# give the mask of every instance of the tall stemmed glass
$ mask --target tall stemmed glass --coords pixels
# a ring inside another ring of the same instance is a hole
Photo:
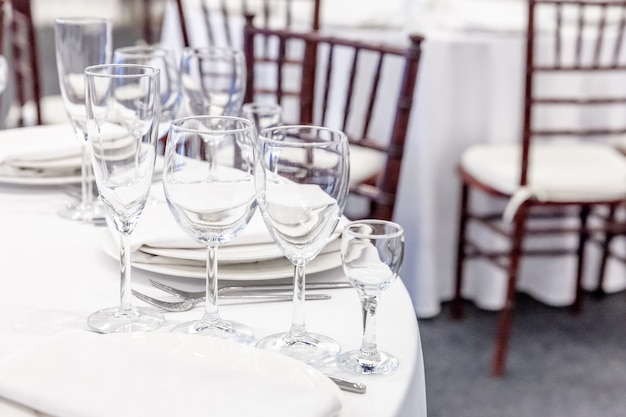
[[[258,161],[256,175],[258,204],[269,232],[286,257],[294,264],[293,324],[288,332],[269,336],[259,341],[256,346],[278,351],[315,366],[322,366],[335,358],[340,349],[338,343],[329,337],[308,332],[305,327],[304,312],[305,288],[305,265],[314,258],[327,244],[341,217],[348,192],[349,176],[349,159],[348,142],[345,134],[337,130],[312,126],[284,126],[262,130],[258,140]]]
[[[201,48],[185,48],[182,54],[180,72],[184,95],[184,109],[187,115],[216,115],[239,116],[244,97],[246,80],[245,58],[242,52],[228,48],[214,47],[203,47]]]
[[[88,221],[101,220],[105,216],[103,206],[93,194],[93,174],[88,147],[85,142],[87,136],[84,88],[84,71],[87,66],[110,63],[112,47],[111,20],[103,18],[80,17],[56,18],[55,30],[56,57],[60,88],[67,114],[77,136],[83,145],[83,156],[81,168],[81,200],[77,203],[62,209],[59,214],[64,218],[82,221]]]
[[[376,312],[381,294],[392,285],[396,278],[403,259],[404,237],[402,227],[396,223],[380,220],[372,220],[368,219],[349,223],[343,230],[341,246],[342,258],[344,271],[353,287],[359,292],[363,313],[363,337],[360,349],[349,351],[341,354],[338,360],[339,366],[350,371],[363,374],[388,374],[398,367],[398,359],[391,354],[378,350],[376,338]]]
[[[183,323],[172,330],[176,332],[215,336],[250,344],[254,339],[252,330],[243,324],[221,319],[218,310],[218,277],[217,250],[219,246],[236,238],[249,222],[256,207],[254,175],[255,157],[253,150],[254,128],[251,122],[243,118],[222,116],[194,116],[173,121],[166,148],[164,175],[164,190],[169,207],[180,227],[197,242],[207,247],[206,284],[206,300],[204,314],[199,320]]]
[[[149,66],[108,64],[89,67],[85,69],[86,90],[85,95],[87,115],[88,140],[96,183],[108,217],[120,234],[121,288],[120,305],[93,313],[88,319],[89,326],[102,333],[140,331],[149,331],[158,328],[164,321],[163,315],[155,309],[132,306],[130,238],[144,208],[151,185],[155,162],[159,112],[159,70]]]
[[[160,96],[161,100],[159,124],[159,139],[157,147],[157,153],[161,155],[164,153],[165,142],[170,128],[171,122],[175,119],[180,103],[182,95],[178,69],[178,64],[174,51],[156,46],[128,46],[115,49],[113,59],[114,64],[130,64],[147,65],[160,69]]]

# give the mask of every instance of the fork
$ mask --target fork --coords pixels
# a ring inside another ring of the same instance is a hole
[[[256,284],[255,285],[239,286],[226,286],[218,289],[218,293],[222,298],[233,292],[240,292],[248,293],[252,292],[263,293],[259,296],[266,297],[270,291],[291,291],[293,288],[293,284],[264,284],[260,285]],[[200,298],[204,299],[205,295],[205,291],[187,291],[175,288],[154,280],[150,279],[151,285],[170,294],[189,299],[196,299]],[[351,288],[350,284],[346,282],[319,282],[315,283],[306,283],[306,289],[328,289]],[[235,296],[241,298],[244,294]],[[284,295],[291,299],[290,295]],[[249,296],[254,294],[245,294]]]
[[[180,301],[167,301],[151,297],[135,290],[131,290],[134,295],[141,300],[170,312],[181,312],[190,310],[198,303],[205,301],[205,297],[193,298],[185,298]],[[288,301],[292,300],[292,296],[287,294],[250,294],[232,295],[227,294],[219,296],[222,299],[245,299],[261,301]],[[306,296],[306,300],[327,300],[331,298],[331,296],[327,294],[311,294]]]

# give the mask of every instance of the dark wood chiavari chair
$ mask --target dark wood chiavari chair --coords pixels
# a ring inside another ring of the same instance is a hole
[[[601,92],[597,88],[585,95],[572,91],[570,85],[559,78],[576,76],[599,80],[608,75],[626,71],[626,53],[623,49],[626,23],[626,1],[562,0],[528,0],[522,130],[519,143],[491,145],[486,144],[469,147],[461,157],[458,170],[462,185],[456,272],[456,293],[452,307],[455,318],[462,315],[463,270],[467,260],[481,258],[502,269],[507,274],[505,307],[500,311],[491,373],[499,377],[504,371],[512,323],[521,260],[523,256],[550,256],[573,255],[577,258],[575,298],[572,305],[572,312],[580,312],[581,306],[585,247],[593,233],[605,233],[610,227],[606,222],[590,222],[591,211],[608,207],[611,212],[626,198],[626,161],[609,143],[611,139],[626,133],[625,124],[601,125],[606,118],[598,118],[592,127],[576,121],[575,125],[547,126],[541,112],[576,108],[581,113],[616,105],[618,113],[626,104],[626,94],[619,96],[612,92]],[[475,190],[508,203],[503,217],[503,212],[485,213],[471,207],[470,193]],[[577,237],[577,244],[569,247],[546,247],[528,246],[528,236],[568,235]],[[505,249],[486,246],[484,241],[467,234],[470,222],[473,228],[483,226],[509,242]],[[547,92],[539,86],[550,87]]]
[[[351,144],[352,162],[369,152],[381,158],[380,165],[366,166],[375,170],[370,174],[363,174],[362,180],[352,180],[350,195],[362,198],[363,212],[345,213],[350,217],[392,219],[403,153],[415,90],[423,38],[418,35],[411,35],[408,48],[394,47],[323,35],[319,32],[298,32],[253,26],[253,16],[248,15],[245,28],[244,45],[248,75],[245,102],[268,100],[280,104],[286,110],[297,109],[294,120],[285,120],[286,123],[316,124],[340,129],[347,134]],[[373,121],[381,114],[389,116],[390,132],[379,136],[374,133]],[[386,104],[382,90],[393,91],[393,100]],[[347,61],[340,59],[337,55],[347,56]],[[361,159],[359,165],[371,165]],[[393,80],[392,87],[384,81]],[[264,78],[259,74],[274,74]]]
[[[12,106],[12,111],[8,113],[12,119],[10,123],[16,126],[21,126],[37,124],[42,124],[41,95],[40,77],[35,30],[32,17],[31,0],[2,0],[2,7],[5,43],[2,44],[2,53],[8,59],[11,71],[9,77],[11,81],[15,100]]]
[[[201,10],[206,27],[208,45],[232,47],[239,49],[240,45],[236,45],[234,40],[242,31],[243,16],[247,14],[256,14],[259,18],[258,25],[266,28],[273,27],[290,30],[296,29],[316,31],[320,28],[320,14],[321,0],[204,0],[200,0]],[[195,46],[191,44],[187,22],[184,0],[176,0],[177,9],[182,33],[184,47]],[[307,18],[302,21],[296,19],[298,7],[307,9]]]

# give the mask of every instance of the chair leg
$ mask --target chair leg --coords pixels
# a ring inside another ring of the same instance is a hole
[[[452,317],[459,320],[463,315],[463,306],[462,287],[464,262],[466,257],[465,248],[465,237],[467,222],[469,216],[468,211],[469,189],[468,185],[463,182],[461,193],[459,223],[458,229],[456,261],[455,282],[455,294],[452,305]]]
[[[614,224],[616,207],[615,205],[610,205],[609,210],[608,217],[606,221],[607,226],[604,239],[601,245],[601,255],[597,280],[597,285],[593,292],[593,295],[598,298],[602,298],[606,295],[603,286],[607,263],[610,253],[610,244],[615,234],[611,225]]]
[[[499,315],[495,349],[491,371],[492,375],[498,377],[503,375],[505,367],[506,359],[512,324],[519,267],[522,253],[522,245],[526,228],[526,222],[528,214],[528,208],[527,204],[523,204],[519,209],[517,214],[514,220],[513,231],[508,268],[508,278],[505,304]]]
[[[583,296],[582,285],[582,280],[584,265],[584,254],[587,241],[589,237],[589,233],[587,229],[587,222],[590,211],[590,206],[586,205],[582,205],[579,217],[580,230],[579,237],[579,242],[577,252],[577,262],[575,298],[570,310],[574,314],[579,314],[582,309],[582,300]]]

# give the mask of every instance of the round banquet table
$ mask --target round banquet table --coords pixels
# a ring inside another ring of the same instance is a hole
[[[327,4],[321,30],[337,35],[397,45],[407,45],[407,33],[417,32],[425,35],[413,110],[405,149],[394,220],[403,225],[406,235],[405,260],[402,269],[402,278],[411,296],[418,317],[435,317],[441,310],[441,303],[453,297],[458,208],[460,185],[455,169],[462,151],[475,143],[517,141],[521,130],[524,40],[526,2],[519,0],[464,0],[402,1],[398,0],[384,13],[372,2],[359,2],[358,7],[349,1],[341,5]],[[550,305],[569,305],[574,297],[574,258],[568,258],[527,259],[523,261],[519,289]],[[506,280],[503,272],[483,262],[468,262],[464,294],[482,308],[496,311],[504,305]],[[626,289],[626,276],[623,265],[613,260],[608,267],[604,290],[612,292]],[[169,47],[180,48],[179,26],[171,8],[166,11],[162,36],[163,43]],[[205,42],[200,13],[196,13],[187,22],[193,44]],[[589,269],[583,280],[586,287],[593,288],[597,254],[591,247]],[[604,88],[612,90],[625,88],[623,80],[606,78],[602,83]],[[571,88],[581,90],[598,85],[581,79],[569,79]],[[589,120],[576,120],[583,128]],[[555,115],[552,119],[563,120],[561,115]],[[400,10],[405,19],[397,19]],[[359,10],[352,14],[345,10]],[[554,276],[559,279],[545,279]]]
[[[70,221],[58,217],[57,211],[72,200],[65,185],[17,185],[0,183],[0,227],[3,232],[0,247],[0,360],[27,347],[52,336],[67,328],[86,329],[86,318],[91,312],[119,304],[119,261],[106,254],[102,246],[103,237],[109,232],[106,227]],[[372,377],[358,376],[352,378],[368,385],[366,395],[346,393],[344,399],[352,415],[377,417],[426,416],[425,380],[420,338],[416,319],[409,294],[401,281],[397,281],[383,296],[378,315],[378,339],[381,348],[397,355],[401,365],[393,375]],[[359,347],[361,333],[360,304],[355,290],[349,289],[331,290],[332,300],[306,302],[307,327],[312,331],[326,334],[338,340],[344,349]],[[290,325],[291,302],[263,303],[232,303],[220,302],[222,317],[242,321],[252,327],[258,337],[286,330]],[[165,294],[149,286],[148,278],[161,278],[186,285],[190,288],[203,289],[203,279],[170,277],[133,268],[133,288],[158,297]],[[186,313],[166,313],[166,326],[158,331],[167,332],[176,323],[199,318],[202,310],[197,308]],[[313,275],[309,279],[345,279],[340,267]],[[0,148],[14,146],[13,130],[0,131]],[[49,138],[49,127],[24,128],[29,135]],[[41,312],[53,312],[54,321],[39,324],[33,319]],[[137,305],[144,304],[135,299]]]

